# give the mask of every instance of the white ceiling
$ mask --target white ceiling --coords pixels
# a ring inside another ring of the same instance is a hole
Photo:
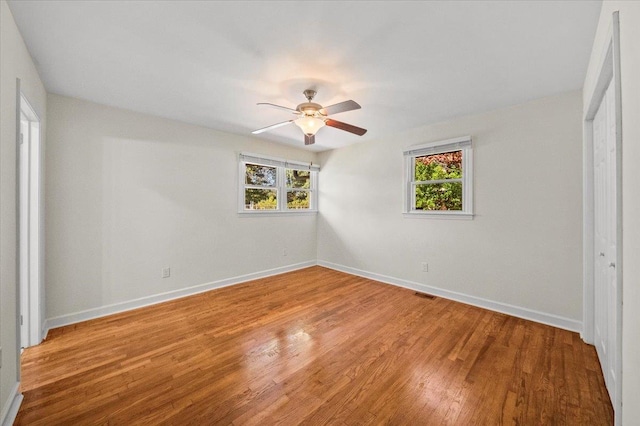
[[[11,10],[48,91],[249,136],[252,130],[291,118],[285,111],[255,105],[260,101],[294,107],[305,100],[301,92],[310,86],[319,90],[315,102],[327,105],[353,98],[363,109],[339,114],[333,118],[370,130],[362,137],[331,128],[320,129],[313,150],[332,149],[467,114],[481,112],[582,87],[600,8],[600,1],[342,2],[327,2],[86,1],[9,1]],[[258,136],[269,140],[303,147],[303,133],[293,124]]]

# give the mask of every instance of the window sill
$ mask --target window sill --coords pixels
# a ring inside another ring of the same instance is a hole
[[[238,214],[241,217],[247,217],[270,216],[270,217],[277,216],[313,216],[317,215],[318,211],[316,210],[294,211],[279,211],[257,210],[251,211],[239,211]]]
[[[436,212],[432,211],[428,212],[404,212],[403,215],[405,218],[424,219],[442,219],[465,220],[473,220],[475,214],[464,212]]]

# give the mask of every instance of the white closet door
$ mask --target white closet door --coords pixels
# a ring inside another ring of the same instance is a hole
[[[614,94],[612,85],[610,84],[593,121],[594,149],[594,207],[595,261],[595,319],[594,330],[595,344],[607,387],[612,401],[615,401],[616,379],[615,369],[618,307],[616,269],[617,239],[616,235],[617,223],[616,198],[616,140]]]

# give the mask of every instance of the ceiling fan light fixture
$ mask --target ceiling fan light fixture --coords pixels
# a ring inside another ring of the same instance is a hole
[[[325,121],[323,119],[313,116],[309,116],[305,115],[295,120],[294,122],[305,134],[310,135],[315,135],[317,131],[325,125]]]

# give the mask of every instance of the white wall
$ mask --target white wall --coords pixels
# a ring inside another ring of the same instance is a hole
[[[561,317],[557,324],[579,328],[582,314],[581,159],[581,94],[577,91],[508,108],[423,127],[390,137],[324,153],[320,157],[323,168],[320,189],[321,214],[318,219],[318,257],[320,261],[420,284],[538,312],[544,315]],[[471,134],[474,146],[475,188],[475,219],[469,220],[407,218],[402,215],[403,165],[403,148],[411,145],[457,137]],[[428,262],[429,272],[421,272],[422,261]]]
[[[16,313],[16,288],[17,284],[16,251],[16,78],[20,78],[22,91],[26,96],[40,118],[43,127],[45,127],[46,111],[46,92],[5,0],[0,0],[0,7],[0,184],[0,345],[2,349],[2,366],[0,370],[0,413],[5,414],[13,399],[19,366],[17,356]]]
[[[622,363],[622,420],[624,425],[635,425],[640,417],[640,406],[638,400],[640,393],[640,216],[640,43],[640,2],[604,1],[602,8],[584,88],[584,113],[587,109],[597,77],[598,68],[611,25],[613,11],[619,11],[622,103],[622,190],[623,206],[622,217],[623,239],[622,243],[623,257],[623,314]]]
[[[66,97],[50,94],[48,98],[48,148],[46,161],[47,289],[47,318],[62,317],[136,299],[303,262],[316,262],[316,216],[241,217],[237,212],[237,152],[244,151],[304,161],[317,161],[315,153],[115,108]],[[163,279],[160,274],[163,267],[171,267],[171,277]],[[281,251],[286,247],[289,254],[285,257]]]

